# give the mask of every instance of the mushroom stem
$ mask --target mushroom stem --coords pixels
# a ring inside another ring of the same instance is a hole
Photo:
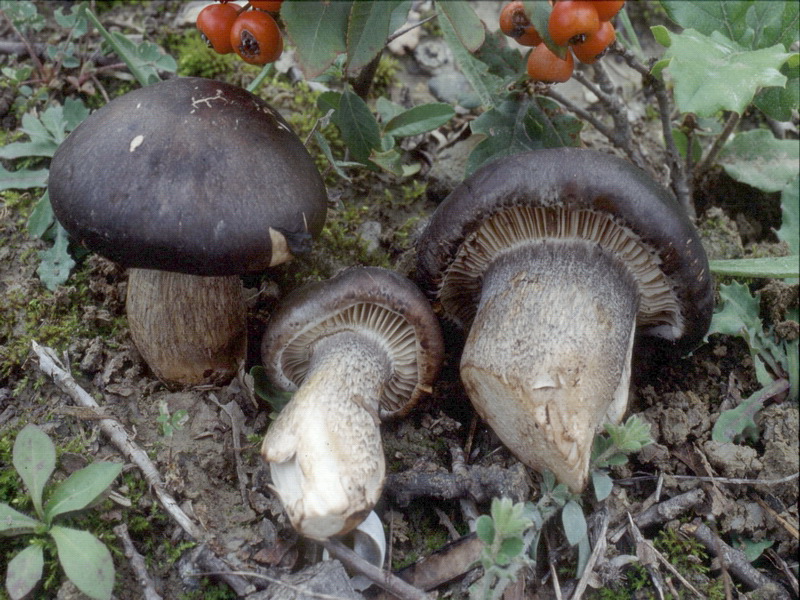
[[[189,385],[228,382],[235,374],[246,353],[246,311],[241,283],[238,276],[226,277],[207,277],[155,270],[134,268],[129,271],[126,309],[132,338],[141,355],[158,378],[170,382]]]
[[[343,331],[322,338],[310,347],[310,366],[305,378],[292,399],[269,428],[262,444],[262,456],[270,465],[274,489],[279,496],[295,529],[310,538],[323,539],[352,530],[369,514],[380,496],[385,473],[385,464],[379,427],[379,404],[382,391],[391,374],[388,354],[379,343],[366,335],[351,331]]]
[[[630,360],[639,298],[635,283],[622,264],[597,245],[574,240],[528,244],[502,253],[486,270],[479,305],[462,354],[461,378],[477,411],[509,449],[523,462],[538,471],[549,469],[574,492],[580,492],[585,485],[594,433],[607,421],[619,422],[626,408],[630,375]]]

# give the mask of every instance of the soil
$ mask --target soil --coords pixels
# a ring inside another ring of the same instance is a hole
[[[271,407],[248,391],[248,380],[243,377],[224,387],[177,389],[160,382],[150,373],[130,340],[124,317],[126,273],[99,256],[81,256],[69,282],[50,293],[37,277],[38,255],[48,244],[30,237],[24,227],[38,193],[0,195],[0,359],[0,430],[6,439],[28,422],[41,426],[60,447],[59,478],[94,460],[124,460],[116,447],[98,431],[98,414],[77,409],[51,379],[43,375],[34,355],[10,350],[18,340],[32,338],[64,355],[78,384],[100,403],[103,416],[117,420],[155,463],[167,489],[209,537],[208,547],[233,570],[280,574],[310,573],[321,559],[321,547],[295,535],[269,485],[269,472],[258,456],[259,440],[269,424]],[[692,489],[702,489],[702,501],[641,530],[651,542],[667,530],[691,540],[686,528],[698,517],[730,545],[746,540],[774,542],[753,566],[789,591],[797,575],[798,479],[775,485],[769,483],[798,473],[798,406],[778,394],[756,415],[757,435],[731,444],[711,441],[711,430],[719,415],[759,389],[750,353],[742,338],[714,335],[687,357],[675,357],[645,340],[636,345],[630,410],[651,425],[654,443],[611,473],[616,483],[613,495],[602,504],[584,493],[584,507],[591,525],[606,514],[610,533],[652,505]],[[535,501],[541,490],[541,476],[522,468],[474,413],[458,378],[458,363],[462,334],[446,324],[447,360],[432,395],[403,420],[384,424],[382,431],[389,474],[384,497],[375,509],[387,529],[391,568],[398,569],[431,556],[450,541],[469,532],[467,504],[487,514],[492,493]],[[325,237],[305,263],[276,268],[271,278],[249,278],[249,369],[258,363],[257,345],[274,305],[305,276],[327,277],[348,264],[382,264],[413,277],[413,241],[437,203],[458,180],[471,141],[464,126],[472,113],[463,109],[453,124],[408,146],[409,156],[423,162],[417,180],[426,183],[429,193],[403,199],[396,179],[376,173],[356,173],[352,182],[327,177],[335,218],[357,245],[337,246],[336,236]],[[162,509],[137,470],[129,463],[113,489],[123,500],[106,500],[90,528],[126,523],[163,598],[234,597],[216,577],[197,578],[197,547]],[[697,192],[700,225],[711,258],[747,255],[756,246],[775,245],[776,210],[751,210],[775,202],[716,173]],[[548,525],[538,568],[528,568],[506,598],[551,597],[556,573],[565,597],[574,584],[575,552],[567,547],[559,524]],[[596,583],[626,598],[658,597],[650,578],[636,588],[634,572],[614,557],[643,554],[629,535],[611,539],[596,566]],[[160,40],[166,31],[191,28],[177,20],[184,3],[169,1],[156,10],[150,3],[117,3],[102,16],[108,24],[143,23],[146,39]],[[783,324],[786,336],[797,335],[797,324],[786,320],[786,308],[797,307],[797,284],[755,281],[750,289],[762,291],[762,311],[766,327]],[[389,92],[393,98],[431,98],[424,81],[432,75],[407,52]],[[695,544],[695,585],[719,591],[731,569]],[[144,597],[129,562],[120,550],[115,556],[118,580],[114,597],[124,599]],[[480,570],[473,569],[437,589],[440,597],[462,598]],[[77,597],[69,584],[51,584],[38,597]],[[440,477],[424,491],[408,487],[412,474]],[[651,567],[671,586],[682,587],[658,561]],[[166,432],[162,415],[187,415]],[[748,586],[734,576],[735,596],[748,592]],[[46,27],[33,41],[43,41],[54,29]],[[122,547],[112,533],[105,540],[116,549]],[[76,91],[65,84],[57,99]],[[279,597],[272,585],[261,597]],[[0,556],[0,571],[4,572],[9,554]],[[481,485],[463,481],[481,474]],[[71,328],[55,330],[53,324],[67,322]],[[0,64],[14,64],[14,57],[4,56]],[[480,2],[482,14],[493,8]],[[271,87],[261,90],[268,101]]]

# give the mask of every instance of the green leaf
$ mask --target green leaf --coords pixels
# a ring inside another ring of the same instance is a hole
[[[800,178],[796,177],[793,181],[786,186],[782,191],[781,199],[782,215],[782,220],[780,229],[776,232],[779,239],[786,242],[789,246],[793,254],[800,254]]]
[[[597,501],[602,501],[610,495],[613,489],[613,481],[606,471],[600,470],[593,470],[591,473],[592,483]]]
[[[796,255],[781,257],[769,257],[713,260],[709,261],[710,270],[716,274],[729,276],[753,278],[800,278],[800,256]]]
[[[364,101],[352,91],[348,90],[342,94],[336,111],[333,115],[332,119],[339,129],[345,143],[355,160],[366,163],[372,151],[379,149],[381,144],[379,126],[374,116]]]
[[[55,219],[49,197],[49,192],[46,190],[32,210],[27,223],[28,233],[35,238],[41,238],[45,233],[54,223]]]
[[[43,550],[41,546],[33,544],[28,546],[18,553],[7,565],[6,584],[6,589],[11,600],[21,600],[33,590],[42,577],[44,562]]]
[[[270,381],[263,366],[259,365],[255,365],[250,369],[250,374],[253,378],[254,386],[254,394],[269,403],[272,409],[275,414],[280,413],[290,401],[294,393],[280,390]]]
[[[662,25],[657,25],[650,28],[656,42],[665,47],[669,47],[671,44],[670,32],[667,28]]]
[[[357,71],[367,65],[383,48],[390,33],[390,24],[394,11],[404,2],[400,0],[385,0],[378,2],[358,1],[352,2],[347,30],[347,71]]]
[[[56,525],[51,528],[50,533],[56,543],[59,560],[67,576],[81,592],[96,600],[109,600],[113,589],[114,581],[114,567],[112,557],[107,547],[96,537],[89,532],[77,530]]]
[[[336,60],[337,56],[347,51],[347,41],[344,33],[348,30],[348,20],[350,15],[352,2],[315,0],[300,2],[285,2],[281,9],[281,18],[285,25],[287,34],[297,51],[297,55],[306,78],[312,78],[321,74]]]
[[[107,462],[95,462],[73,473],[65,480],[56,486],[44,508],[44,514],[45,522],[49,524],[54,517],[65,513],[83,509],[96,500],[111,484],[120,472],[123,464]]]
[[[736,542],[736,546],[740,547],[749,562],[753,562],[759,558],[764,551],[774,545],[774,540],[768,540],[756,541],[745,538],[739,538]]]
[[[28,490],[37,513],[40,517],[43,515],[42,504],[43,491],[47,481],[54,471],[56,458],[55,447],[50,438],[37,426],[28,423],[18,434],[13,447],[13,464]]]
[[[620,452],[627,453],[637,452],[647,445],[653,443],[650,430],[650,425],[635,415],[631,415],[623,424],[617,425],[609,423],[605,424],[604,428],[609,435],[613,444]]]
[[[709,37],[693,29],[687,29],[681,33],[670,33],[671,46],[666,49],[664,57],[671,60],[668,69],[674,80],[674,94],[676,103],[680,111],[694,113],[700,116],[711,116],[722,110],[731,110],[742,115],[760,88],[772,86],[785,86],[787,79],[779,70],[791,55],[779,44],[769,48],[750,51],[714,31]]]
[[[436,4],[440,25],[442,20],[446,19],[450,27],[458,38],[462,46],[471,52],[475,52],[483,44],[486,32],[483,24],[471,5],[466,2],[450,0],[438,0]]]
[[[734,442],[736,438],[749,431],[753,432],[757,431],[754,416],[763,406],[765,400],[788,389],[788,382],[784,380],[777,380],[754,393],[736,407],[722,412],[712,428],[712,440],[723,443]]]
[[[787,185],[798,177],[800,154],[800,146],[796,140],[783,140],[775,138],[768,129],[754,129],[736,134],[725,146],[719,156],[719,163],[732,178],[767,192],[782,191]]]
[[[746,285],[736,282],[726,285],[720,285],[720,296],[722,300],[721,309],[713,315],[709,334],[718,333],[735,336],[747,335],[751,331],[760,331],[762,327],[759,317],[759,300],[751,295]]]
[[[447,123],[455,114],[455,110],[451,105],[444,103],[430,103],[411,108],[395,116],[384,125],[385,132],[397,137],[404,137],[416,135],[433,130]]]
[[[41,522],[11,508],[8,504],[0,502],[0,535],[8,535],[6,536],[33,533],[40,524],[41,526]]]
[[[463,43],[450,20],[444,15],[441,1],[436,3],[439,24],[442,31],[443,38],[450,48],[456,62],[480,100],[481,104],[487,108],[493,107],[503,91],[503,79],[491,73],[487,64],[477,59]]]
[[[485,163],[503,156],[511,155],[530,150],[563,146],[576,146],[579,142],[580,121],[570,116],[560,115],[557,111],[557,105],[548,99],[539,96],[529,101],[519,102],[515,100],[507,100],[486,111],[471,123],[472,133],[485,135],[486,139],[477,144],[467,160],[467,176]]]
[[[11,189],[27,189],[45,187],[48,177],[48,169],[30,170],[26,169],[22,169],[12,172],[7,170],[0,164],[0,191]]]
[[[493,543],[495,535],[495,530],[493,520],[487,515],[480,515],[476,521],[476,535],[484,544],[489,545]]]
[[[716,31],[723,33],[730,39],[737,39],[743,34],[745,27],[745,17],[751,1],[723,0],[705,0],[701,2],[687,2],[683,0],[661,0],[661,4],[670,18],[676,23],[685,29],[692,28],[704,34],[709,35]]]
[[[53,246],[50,249],[39,252],[40,264],[37,269],[37,273],[44,284],[51,291],[66,281],[75,263],[68,251],[68,237],[66,232],[60,224],[56,221],[56,235]]]
[[[575,500],[570,500],[564,506],[561,513],[562,519],[562,523],[567,540],[571,546],[577,545],[587,534],[587,524],[581,507]]]
[[[521,553],[524,548],[524,542],[522,537],[507,537],[501,543],[497,557],[497,563],[503,565],[508,564]]]

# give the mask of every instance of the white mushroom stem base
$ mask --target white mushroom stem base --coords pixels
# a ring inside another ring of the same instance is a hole
[[[533,243],[498,256],[485,273],[479,305],[464,348],[460,369],[465,388],[478,413],[518,458],[537,471],[548,469],[574,492],[582,491],[586,481],[593,437],[605,421],[619,422],[626,409],[630,376],[630,362],[638,303],[637,288],[627,271],[597,246],[577,241]]]
[[[246,353],[246,310],[241,282],[238,277],[205,277],[145,269],[129,269],[126,311],[133,341],[147,364],[158,378],[167,382],[190,385],[227,383],[235,374]]]
[[[262,445],[262,456],[269,463],[274,487],[282,502],[294,528],[307,537],[322,539],[348,532],[364,520],[379,498],[385,474],[385,464],[379,427],[379,400],[384,386],[390,375],[389,355],[379,344],[368,337],[352,332],[339,332],[321,339],[313,344],[309,369],[303,382],[289,403],[270,426]]]

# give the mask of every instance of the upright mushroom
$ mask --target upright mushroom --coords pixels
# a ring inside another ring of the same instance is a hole
[[[713,306],[713,293],[706,256],[694,227],[676,201],[649,176],[624,160],[592,150],[562,148],[527,152],[498,160],[476,171],[447,197],[435,212],[418,245],[418,274],[425,288],[439,300],[444,314],[469,330],[460,364],[462,382],[478,413],[521,461],[537,470],[549,469],[574,492],[585,486],[593,436],[605,421],[619,422],[627,407],[634,333],[657,336],[685,350],[700,342],[709,327]]]
[[[175,78],[130,92],[101,107],[73,131],[55,153],[50,169],[49,194],[56,217],[77,242],[129,268],[127,308],[132,337],[143,357],[159,379],[185,384],[224,382],[234,374],[246,351],[245,307],[239,275],[260,272],[308,248],[311,239],[323,228],[328,198],[321,177],[305,147],[276,110],[255,95],[233,85],[203,78]]]
[[[287,296],[271,318],[262,342],[262,355],[267,375],[278,388],[296,393],[268,429],[262,445],[262,456],[270,465],[273,484],[295,529],[310,538],[323,539],[350,531],[367,516],[379,498],[386,470],[379,428],[380,420],[406,414],[422,395],[430,392],[444,355],[440,327],[424,295],[408,279],[392,271],[375,267],[352,267],[329,280],[306,285]]]

